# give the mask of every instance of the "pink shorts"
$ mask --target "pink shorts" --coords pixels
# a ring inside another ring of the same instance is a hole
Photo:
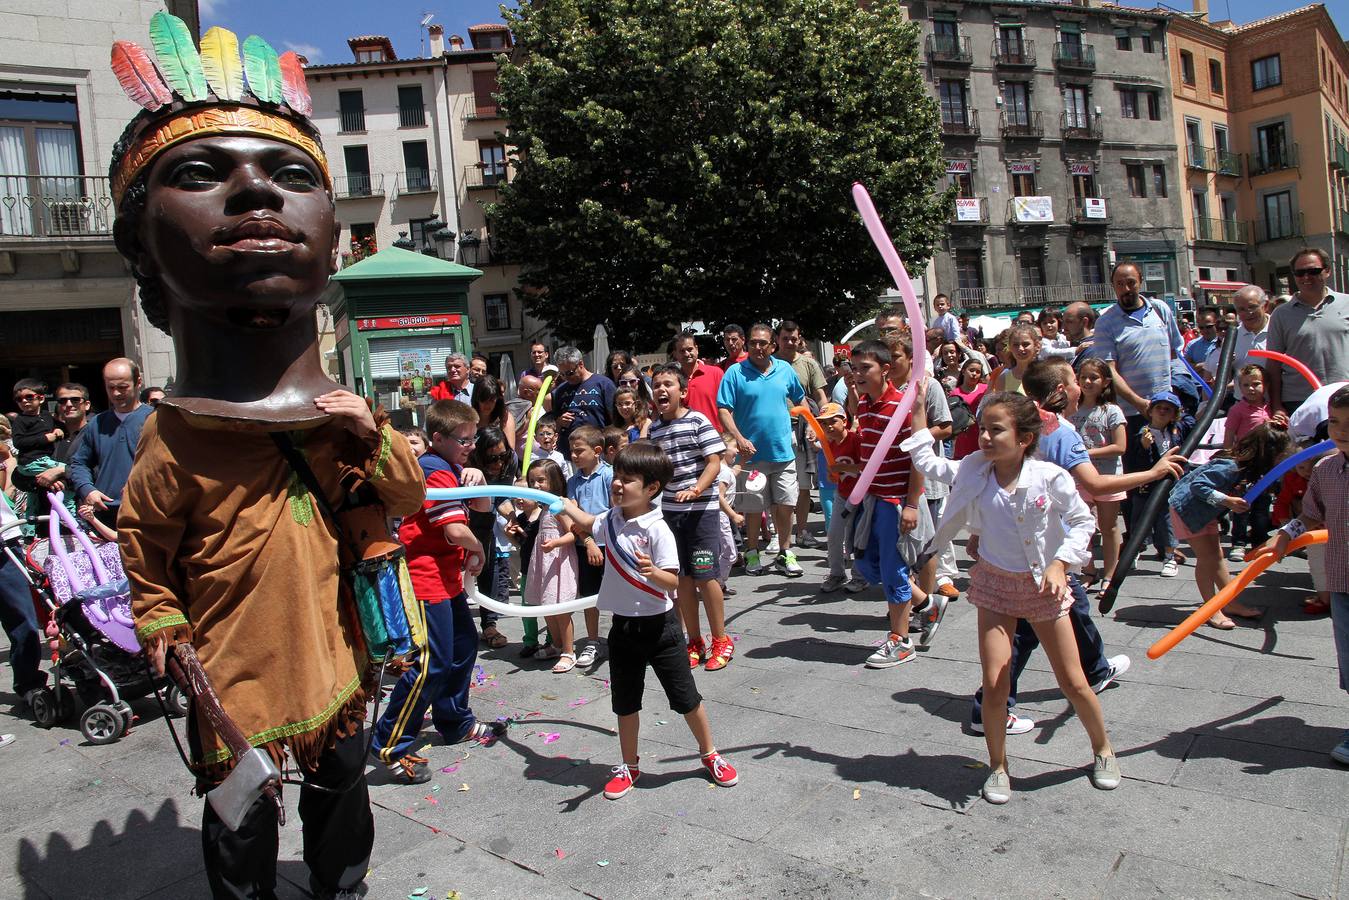
[[[1083,501],[1090,505],[1096,502],[1120,502],[1127,498],[1126,492],[1120,492],[1098,495],[1092,495],[1079,487],[1078,491]]]
[[[1221,532],[1216,518],[1203,528],[1196,532],[1187,528],[1175,509],[1170,509],[1169,512],[1174,534],[1177,538],[1188,539],[1198,536],[1209,535],[1217,535]]]

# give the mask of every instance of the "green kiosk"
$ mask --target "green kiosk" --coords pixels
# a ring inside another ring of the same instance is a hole
[[[431,388],[445,376],[444,357],[451,352],[472,353],[467,290],[482,271],[419,253],[391,246],[339,271],[333,277],[324,299],[333,313],[341,380],[357,393],[381,403],[402,424],[422,426]]]

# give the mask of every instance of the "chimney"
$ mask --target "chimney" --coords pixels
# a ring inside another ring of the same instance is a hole
[[[296,57],[301,66],[306,66],[310,63],[306,55],[296,53]]]
[[[452,52],[461,52],[464,48],[464,42],[462,37],[454,33],[450,38],[450,48]]]
[[[430,24],[428,29],[430,49],[432,58],[436,58],[442,56],[444,52],[443,27],[438,24]]]
[[[1197,18],[1201,21],[1208,22],[1209,8],[1208,0],[1193,0],[1193,10]]]

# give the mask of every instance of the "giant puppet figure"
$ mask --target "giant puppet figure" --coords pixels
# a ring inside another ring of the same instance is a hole
[[[144,107],[117,142],[110,168],[117,246],[133,267],[146,318],[174,338],[177,382],[144,429],[118,523],[137,629],[153,665],[162,669],[166,645],[191,642],[223,705],[251,744],[304,775],[298,806],[315,897],[362,897],[373,839],[373,821],[365,782],[363,724],[371,671],[350,597],[340,585],[337,535],[270,435],[283,431],[300,450],[333,508],[360,482],[394,516],[414,513],[425,496],[422,478],[409,445],[365,401],[328,380],[320,364],[314,307],[337,264],[337,234],[331,183],[299,61],[252,36],[240,47],[233,33],[214,27],[202,39],[199,53],[182,21],[161,11],[151,21],[153,57],[137,45],[118,41],[112,51],[113,70],[131,98]],[[233,832],[205,805],[202,834],[208,880],[216,897],[274,897],[278,828],[276,807],[260,799]],[[228,774],[235,760],[207,719],[198,713],[188,721],[192,760],[200,791],[208,791]]]

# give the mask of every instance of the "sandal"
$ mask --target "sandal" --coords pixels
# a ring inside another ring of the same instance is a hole
[[[1085,589],[1089,589],[1102,579],[1096,569],[1084,570],[1078,574],[1078,578],[1079,584]]]
[[[1232,619],[1220,613],[1209,619],[1207,625],[1219,630],[1232,630],[1236,628],[1236,624]]]
[[[576,665],[576,658],[574,653],[568,653],[564,652],[559,654],[557,663],[553,666],[552,671],[555,674],[564,674],[570,672]]]
[[[490,649],[500,649],[504,647],[509,643],[509,639],[502,633],[498,629],[494,624],[484,629],[481,636],[483,640]]]

